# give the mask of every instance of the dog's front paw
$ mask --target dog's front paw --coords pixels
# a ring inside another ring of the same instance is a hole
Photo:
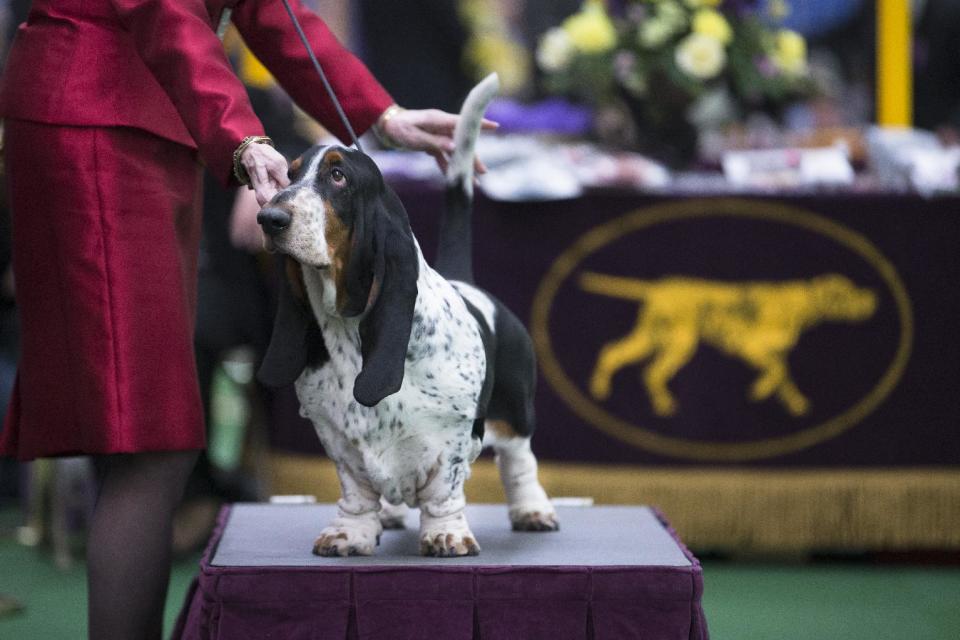
[[[555,509],[548,503],[540,507],[532,507],[510,510],[510,518],[513,531],[555,531],[559,530],[559,523]]]
[[[313,554],[327,557],[366,556],[373,555],[375,547],[379,544],[379,531],[369,527],[341,525],[330,525],[322,530],[313,547]]]
[[[480,548],[462,512],[440,517],[432,517],[426,508],[421,507],[420,549],[421,555],[440,557],[455,557],[479,554]]]
[[[471,532],[467,529],[466,533],[438,531],[422,534],[420,541],[420,553],[425,556],[442,557],[448,557],[473,556],[478,555],[481,549]]]

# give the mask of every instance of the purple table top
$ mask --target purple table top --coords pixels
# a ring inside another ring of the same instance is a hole
[[[480,556],[456,559],[423,558],[417,555],[416,513],[408,515],[409,530],[385,532],[375,556],[368,558],[319,558],[310,553],[313,539],[334,513],[334,505],[291,506],[244,504],[224,508],[173,636],[178,639],[311,638],[411,638],[468,640],[517,638],[586,639],[668,638],[705,639],[708,635],[701,605],[703,584],[701,567],[658,511],[645,507],[558,507],[561,530],[555,533],[520,533],[510,531],[505,507],[498,505],[470,505],[466,514],[483,549]]]

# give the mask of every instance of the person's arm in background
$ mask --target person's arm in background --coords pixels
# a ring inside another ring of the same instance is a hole
[[[235,184],[233,154],[245,137],[263,135],[263,126],[252,110],[244,87],[235,74],[211,25],[202,0],[112,0],[121,23],[131,36],[140,56],[169,96],[198,147],[200,154],[215,177],[224,185]],[[286,184],[286,160],[266,145],[248,145],[243,161],[259,197],[269,195],[269,182],[279,187]]]

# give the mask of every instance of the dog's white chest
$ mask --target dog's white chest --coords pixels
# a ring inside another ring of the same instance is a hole
[[[355,325],[351,327],[342,321],[319,317],[327,348],[332,357],[322,367],[306,369],[297,381],[295,387],[301,406],[301,414],[312,420],[317,428],[332,429],[342,433],[348,439],[364,439],[376,423],[377,409],[365,407],[355,401],[352,394],[354,380],[361,370],[362,360]]]
[[[389,502],[415,503],[416,490],[430,477],[438,472],[464,474],[479,452],[481,443],[471,435],[486,371],[485,353],[477,325],[453,287],[425,265],[418,282],[418,296],[401,389],[370,408],[357,403],[353,396],[354,381],[363,366],[357,321],[317,313],[317,317],[330,358],[322,367],[306,369],[295,384],[303,415],[312,421],[328,455],[339,464],[344,464],[364,476]]]

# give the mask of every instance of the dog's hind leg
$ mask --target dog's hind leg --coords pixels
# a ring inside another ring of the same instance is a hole
[[[537,474],[537,462],[530,445],[530,438],[516,435],[511,426],[501,421],[488,421],[486,438],[495,450],[495,459],[507,499],[511,524],[513,529],[519,531],[552,531],[560,529],[556,511],[539,481]]]
[[[555,510],[537,477],[537,462],[531,450],[530,440],[535,430],[534,396],[537,371],[533,343],[520,320],[502,305],[497,311],[495,371],[494,384],[485,416],[483,443],[494,448],[497,464],[508,502],[510,519],[514,530],[557,530],[558,524]]]
[[[337,468],[341,486],[342,496],[338,503],[338,515],[327,527],[323,529],[314,544],[313,551],[315,555],[328,556],[372,555],[379,541],[382,528],[378,514],[380,508],[379,495],[373,488],[355,477],[345,466],[339,464]]]

